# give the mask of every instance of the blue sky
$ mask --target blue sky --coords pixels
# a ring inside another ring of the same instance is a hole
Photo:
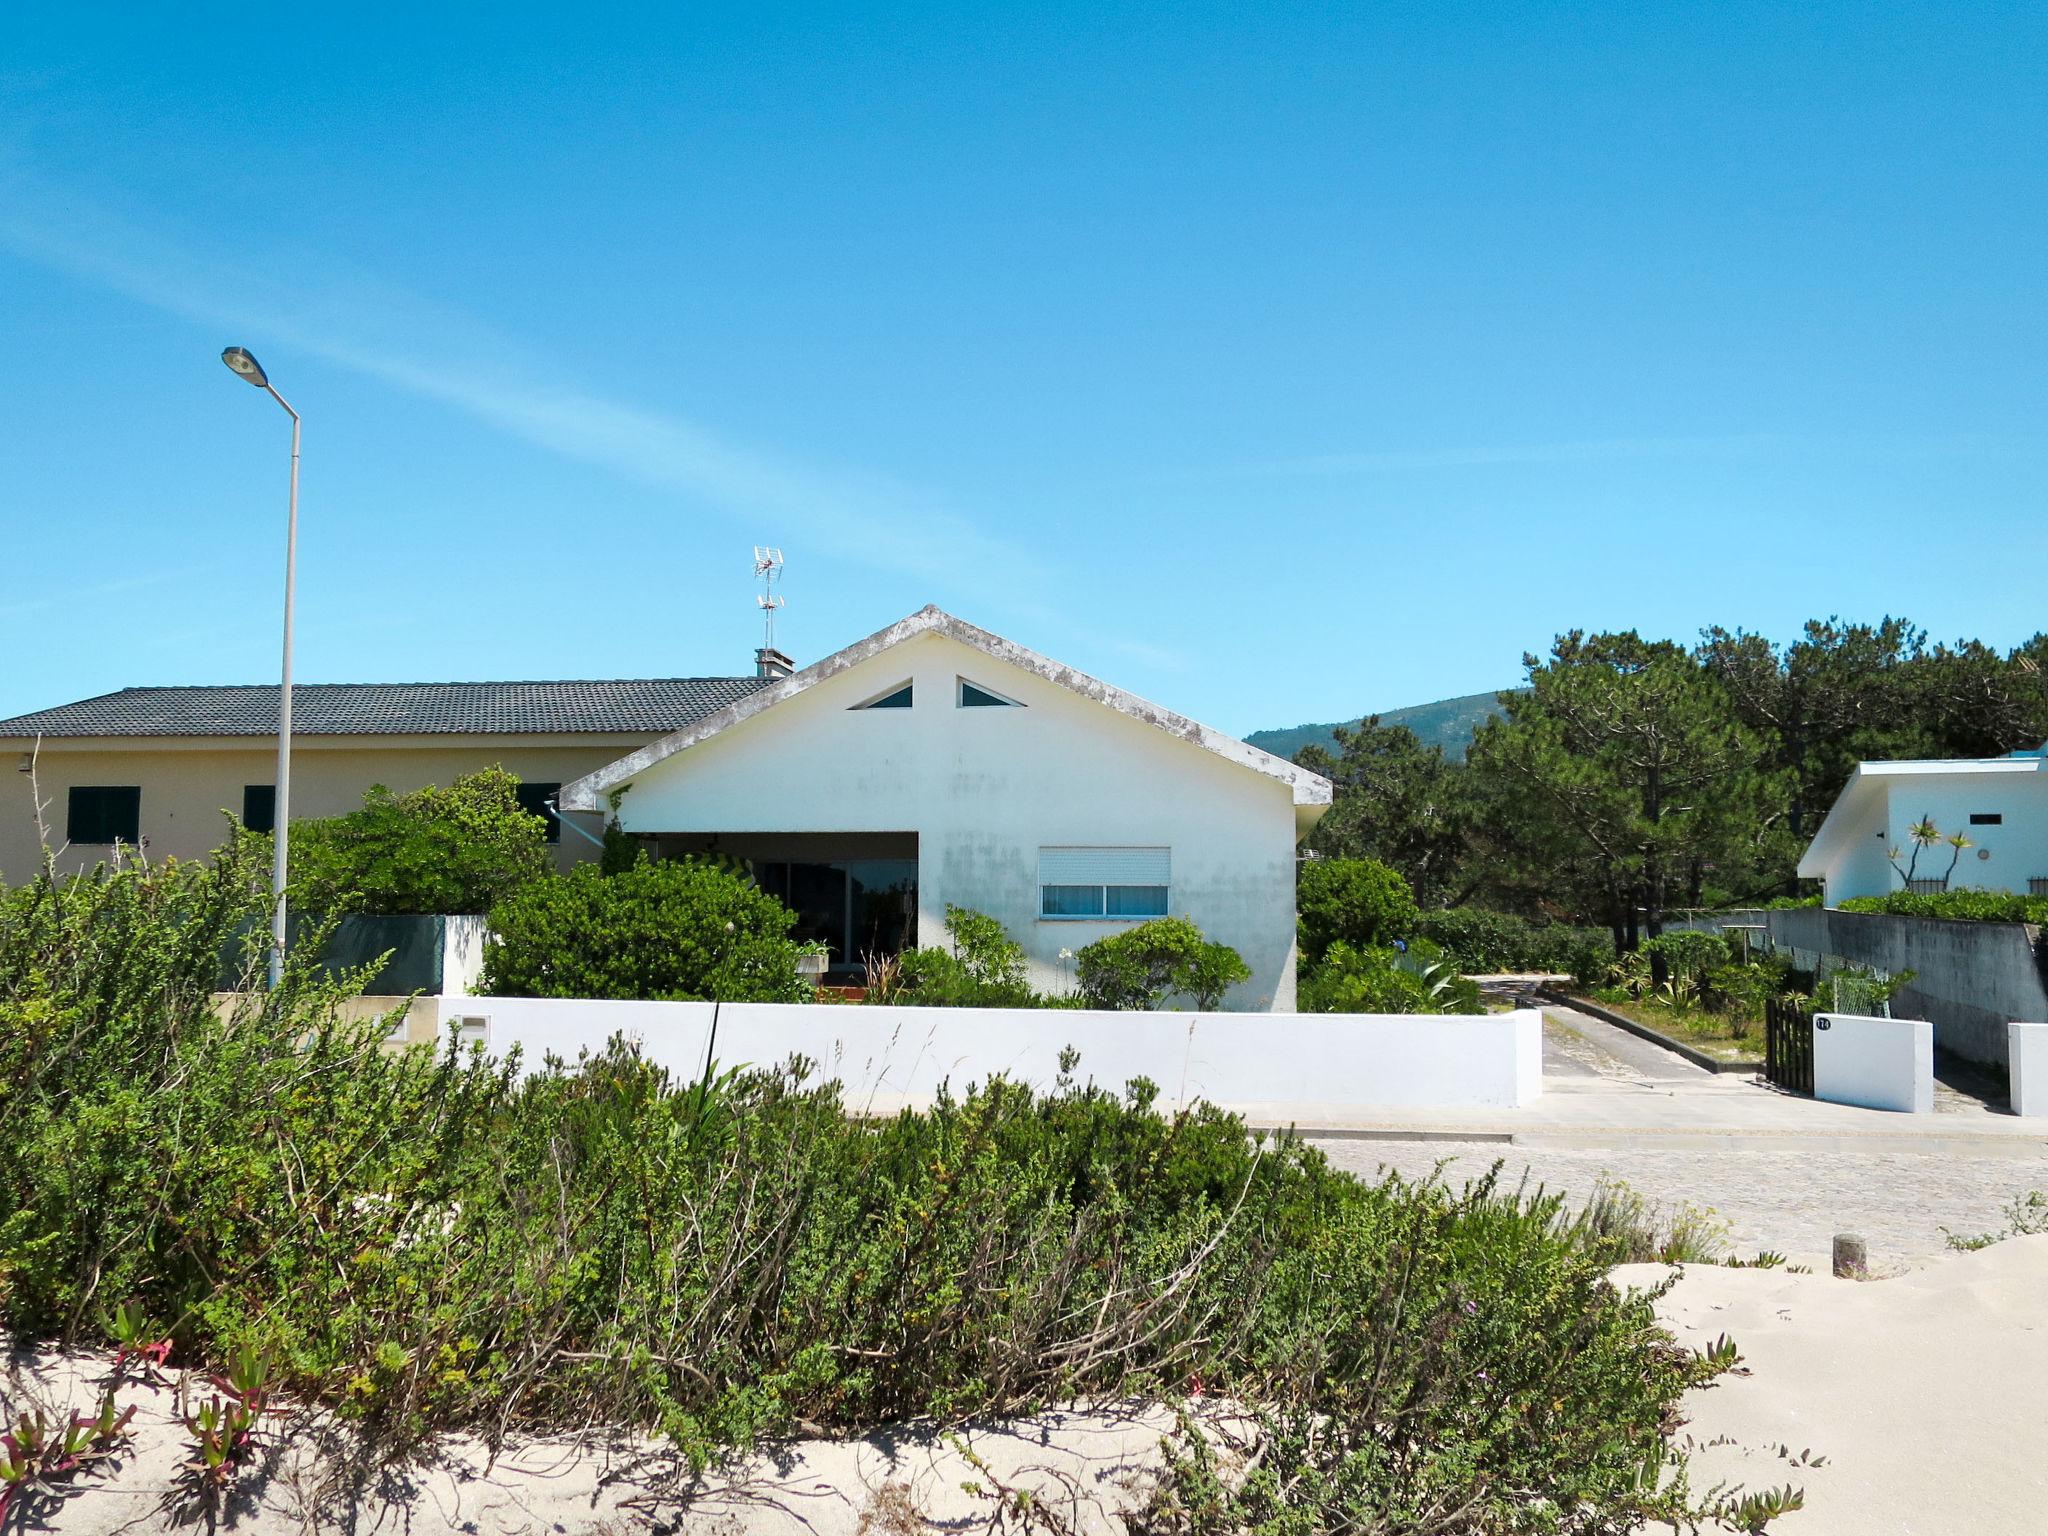
[[[135,9],[22,3],[0,22],[0,716],[134,683],[259,681],[275,676],[287,421],[217,362],[226,343],[249,345],[306,417],[298,670],[305,681],[652,675],[745,670],[760,634],[748,564],[755,542],[788,551],[783,646],[810,661],[929,601],[1228,730],[1291,725],[1509,684],[1558,629],[1628,627],[1686,638],[1713,621],[1788,636],[1806,616],[1908,613],[1936,634],[2011,645],[2048,625],[2048,334],[2040,256],[2048,246],[2048,12],[2029,6],[586,7]]]

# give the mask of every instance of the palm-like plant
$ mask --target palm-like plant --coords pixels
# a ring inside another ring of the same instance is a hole
[[[1912,846],[1912,852],[1908,863],[1901,867],[1898,847],[1887,847],[1886,857],[1900,877],[1905,888],[1910,889],[1916,876],[1918,861],[1922,853],[1946,841],[1954,851],[1948,873],[1943,876],[1944,888],[1953,872],[1962,850],[1972,845],[1969,839],[1960,832],[1945,838],[1931,816],[1924,815],[1907,830],[1907,837]]]

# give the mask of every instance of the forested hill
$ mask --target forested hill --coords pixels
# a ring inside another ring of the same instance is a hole
[[[1441,744],[1449,758],[1461,761],[1477,727],[1499,711],[1496,692],[1486,692],[1382,712],[1378,718],[1384,726],[1407,726],[1424,745]],[[1261,730],[1245,738],[1251,744],[1290,760],[1305,746],[1314,743],[1334,751],[1336,723],[1306,724],[1291,728]],[[1340,722],[1348,727],[1358,721]]]

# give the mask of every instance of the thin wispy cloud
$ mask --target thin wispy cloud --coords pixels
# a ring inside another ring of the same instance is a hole
[[[1185,483],[1191,481],[1336,478],[1388,474],[1512,468],[1570,467],[1634,461],[1690,461],[1739,459],[1788,454],[1892,460],[1953,456],[2037,456],[2048,450],[2048,437],[1958,434],[1855,437],[1775,432],[1752,432],[1711,435],[1624,436],[1554,441],[1346,451],[1171,469],[1144,478],[1154,483]]]
[[[1714,436],[1626,437],[1555,442],[1457,446],[1429,449],[1340,452],[1269,461],[1239,467],[1242,473],[1273,475],[1324,475],[1379,470],[1423,470],[1505,465],[1583,464],[1615,460],[1741,454],[1773,448],[1789,441],[1784,434],[1756,433]]]
[[[182,586],[200,577],[215,574],[217,566],[186,566],[181,568],[156,570],[74,586],[67,584],[61,594],[0,603],[0,619],[30,618],[45,613],[75,614],[82,608],[91,608],[103,603],[118,606],[119,600],[139,592],[174,584]]]
[[[39,264],[93,281],[174,316],[211,325],[261,348],[297,349],[419,397],[443,403],[520,440],[633,480],[678,493],[749,530],[872,567],[956,580],[964,570],[1001,569],[1007,581],[1037,576],[1039,561],[1027,549],[987,534],[927,493],[880,475],[846,469],[821,470],[796,458],[737,443],[684,416],[553,382],[565,364],[545,368],[514,340],[467,316],[303,255],[261,264],[178,241],[16,176],[0,176],[0,244]],[[278,270],[298,274],[288,283],[270,275]]]

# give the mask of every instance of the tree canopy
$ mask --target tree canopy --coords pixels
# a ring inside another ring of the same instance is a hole
[[[293,902],[310,913],[478,914],[551,869],[544,822],[518,805],[516,777],[496,767],[457,777],[447,789],[431,786],[398,795],[382,785],[371,786],[362,809],[339,817],[293,822],[289,846]]]
[[[1545,656],[1526,655],[1527,689],[1501,696],[1503,715],[1481,727],[1463,764],[1374,718],[1340,734],[1337,754],[1310,746],[1298,758],[1336,783],[1336,802],[1308,843],[1325,857],[1377,859],[1406,878],[1424,911],[1471,903],[1556,922],[1604,925],[1624,948],[1657,931],[1674,908],[1796,894],[1796,860],[1859,760],[1995,756],[2048,742],[2048,632],[2004,653],[1974,640],[1935,645],[1907,619],[1887,617],[1874,624],[1816,619],[1785,646],[1748,631],[1709,627],[1692,647],[1631,632],[1561,634]]]

